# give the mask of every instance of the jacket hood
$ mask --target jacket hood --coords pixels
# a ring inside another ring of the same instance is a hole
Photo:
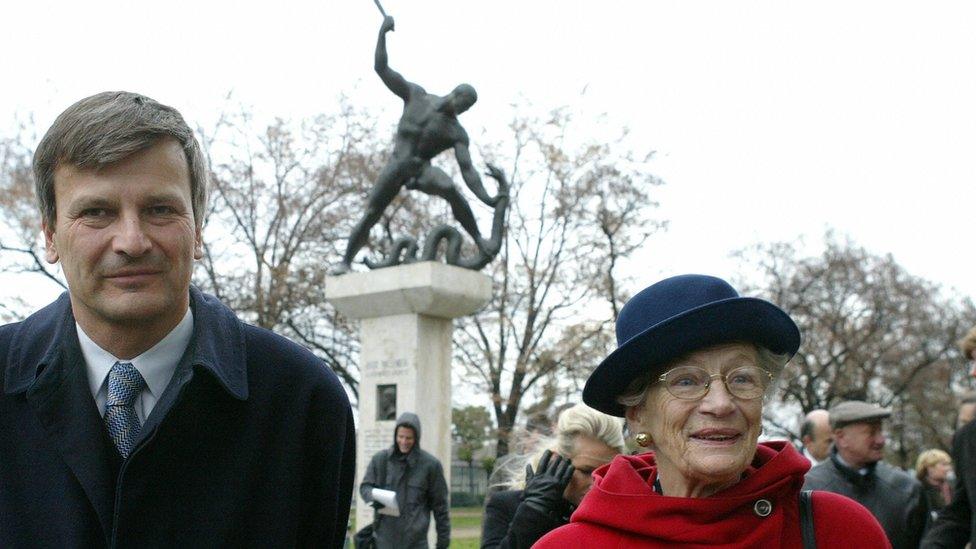
[[[420,449],[421,431],[421,426],[419,417],[415,413],[409,412],[403,412],[396,421],[394,432],[393,448],[394,454],[398,454],[399,450],[396,441],[396,431],[399,427],[404,426],[412,428],[415,434],[415,443],[410,453],[413,453],[413,449]]]
[[[595,471],[593,486],[571,518],[572,522],[592,523],[661,544],[691,545],[695,544],[752,547],[776,545],[782,537],[784,528],[795,527],[796,499],[810,465],[787,441],[775,441],[758,444],[754,459],[740,482],[709,497],[701,498],[670,497],[656,493],[652,487],[657,476],[657,468],[653,453],[631,456],[621,455]],[[768,510],[765,517],[760,514]]]

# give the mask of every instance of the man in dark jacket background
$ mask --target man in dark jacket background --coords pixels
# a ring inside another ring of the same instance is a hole
[[[968,542],[971,547],[976,547],[976,515],[972,511],[972,499],[976,494],[976,420],[961,425],[954,435],[952,446],[952,455],[956,476],[952,500],[941,512],[924,539],[922,544],[923,548],[963,548]],[[971,365],[970,375],[976,377],[976,327],[973,327],[959,343],[963,355]]]
[[[844,401],[832,407],[829,412],[830,423],[834,431],[834,442],[828,458],[811,469],[805,477],[804,490],[824,490],[847,496],[867,508],[880,523],[894,549],[913,549],[918,547],[927,520],[928,512],[921,484],[913,476],[882,461],[886,440],[881,421],[891,415],[890,410],[861,401]]]
[[[59,116],[34,152],[34,173],[48,262],[60,263],[69,290],[58,299],[21,322],[0,326],[0,547],[341,547],[344,539],[354,476],[354,423],[346,394],[335,375],[309,351],[273,333],[243,323],[223,303],[189,286],[195,259],[203,257],[201,235],[206,203],[207,166],[196,139],[178,111],[146,97],[128,92],[106,92],[78,101]]]
[[[373,488],[395,491],[400,516],[396,517],[377,512],[375,516],[375,530],[378,549],[424,549],[428,547],[427,536],[431,512],[434,516],[437,538],[436,549],[445,549],[450,545],[449,494],[441,463],[432,455],[420,448],[421,428],[419,417],[415,413],[405,412],[397,419],[392,446],[375,454],[372,458],[360,486],[360,495],[378,511],[384,507],[373,498]]]

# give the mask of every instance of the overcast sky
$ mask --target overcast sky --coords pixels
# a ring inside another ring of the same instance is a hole
[[[969,2],[765,2],[549,1],[383,0],[398,25],[389,42],[392,66],[433,93],[445,93],[460,81],[470,82],[479,90],[479,103],[461,119],[473,137],[511,118],[511,102],[528,101],[542,110],[571,104],[594,117],[604,112],[612,124],[629,126],[640,143],[659,151],[651,168],[667,182],[656,194],[671,230],[653,238],[629,266],[636,289],[665,275],[691,271],[734,276],[728,252],[755,242],[806,237],[816,243],[828,225],[877,253],[891,253],[912,272],[976,298],[976,164],[976,4]],[[381,16],[371,0],[296,2],[88,2],[18,2],[5,6],[0,26],[0,131],[9,132],[18,118],[32,112],[39,127],[46,128],[60,111],[77,99],[109,88],[137,91],[179,108],[192,124],[208,124],[224,106],[227,93],[265,116],[301,117],[332,110],[340,93],[347,93],[355,104],[385,109],[391,125],[397,115],[397,102],[372,71],[372,53]]]

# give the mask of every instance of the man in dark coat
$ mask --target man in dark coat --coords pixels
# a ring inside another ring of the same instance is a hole
[[[57,119],[35,152],[34,169],[48,261],[61,263],[69,292],[23,321],[0,327],[0,547],[340,547],[345,535],[354,471],[354,429],[349,402],[336,377],[311,353],[284,338],[242,322],[225,305],[189,285],[193,262],[202,256],[201,231],[206,202],[206,165],[195,137],[177,111],[138,94],[108,91],[77,102]]]
[[[953,488],[952,500],[940,513],[923,540],[922,548],[963,548],[968,542],[971,547],[976,547],[976,515],[972,511],[972,499],[976,494],[976,421],[969,421],[957,430],[953,438],[952,457],[957,480]],[[964,357],[971,362],[970,375],[976,377],[976,326],[959,342]]]
[[[824,490],[847,496],[867,508],[880,523],[894,549],[913,549],[918,547],[929,515],[921,484],[912,476],[882,461],[883,449],[886,441],[881,421],[890,416],[890,410],[861,401],[844,401],[829,410],[830,423],[834,431],[834,441],[828,459],[810,469],[805,478],[803,490]]]
[[[432,455],[420,448],[421,427],[419,418],[415,413],[405,412],[397,419],[392,447],[377,453],[372,457],[360,486],[360,493],[364,500],[372,504],[377,510],[375,517],[376,542],[379,549],[424,549],[428,547],[427,536],[431,512],[434,516],[437,538],[436,549],[445,549],[450,545],[449,494],[441,463]],[[383,505],[373,498],[373,488],[395,491],[399,517],[382,513]]]

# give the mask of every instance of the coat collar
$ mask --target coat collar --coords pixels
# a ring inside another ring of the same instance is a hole
[[[206,294],[191,286],[190,300],[194,315],[194,333],[191,342],[191,364],[209,372],[229,394],[240,400],[246,400],[248,396],[244,326],[230,310],[213,296]],[[55,362],[67,340],[67,330],[74,330],[74,321],[69,298],[66,291],[58,299],[21,322],[8,328],[14,331],[6,361],[4,380],[4,391],[9,394],[24,393],[38,378],[44,369]]]
[[[832,446],[829,456],[829,459],[840,474],[852,484],[856,486],[862,486],[872,481],[876,475],[877,462],[869,464],[864,468],[868,470],[863,474],[858,470],[852,468],[847,465],[840,459],[836,446]]]

